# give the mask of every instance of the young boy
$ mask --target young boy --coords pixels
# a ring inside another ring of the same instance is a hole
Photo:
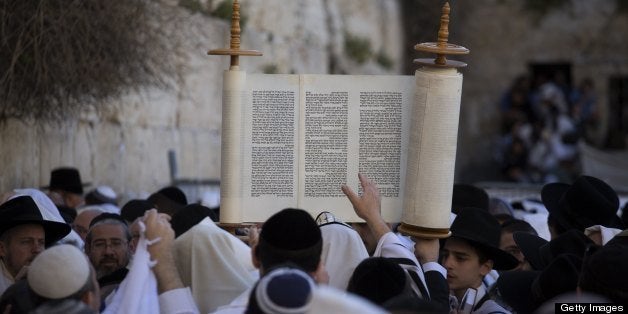
[[[482,282],[483,277],[493,269],[500,270],[510,270],[518,265],[518,260],[508,253],[499,249],[500,237],[500,226],[496,219],[485,210],[476,208],[465,208],[459,212],[450,229],[452,236],[445,240],[442,252],[441,263],[447,270],[447,280],[452,295],[461,303],[468,289],[475,289],[477,293],[472,301],[472,308],[471,313],[509,313],[508,311],[490,299]]]

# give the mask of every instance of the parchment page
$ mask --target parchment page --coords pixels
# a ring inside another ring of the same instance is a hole
[[[244,144],[243,155],[244,162],[242,194],[243,222],[263,222],[274,213],[286,207],[295,207],[297,203],[298,178],[297,167],[299,108],[299,75],[279,75],[249,74],[247,80],[247,101],[243,124],[244,128],[243,137]]]
[[[382,196],[382,214],[385,220],[392,222],[400,222],[402,209],[410,112],[414,99],[415,79],[411,76],[360,76],[338,75],[301,75],[299,151],[299,207],[310,211],[314,216],[325,210],[332,212],[346,222],[363,221],[356,216],[350,203],[340,189],[341,184],[346,183],[356,191],[360,191],[357,173],[362,173],[373,180],[379,186]]]

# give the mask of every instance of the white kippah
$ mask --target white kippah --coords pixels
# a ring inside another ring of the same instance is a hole
[[[76,293],[83,288],[89,279],[90,273],[90,266],[86,256],[79,249],[74,246],[66,244],[61,244],[47,249],[39,254],[32,262],[28,270],[27,279],[29,287],[38,295],[50,299],[62,299]]]
[[[264,313],[291,314],[304,313],[309,310],[312,292],[315,288],[315,284],[311,277],[304,272],[300,270],[292,268],[282,267],[274,270],[264,276],[259,281],[255,291],[256,301],[259,307]]]
[[[110,187],[105,185],[101,185],[96,188],[96,191],[103,196],[109,199],[115,200],[117,197],[117,195],[114,190]]]

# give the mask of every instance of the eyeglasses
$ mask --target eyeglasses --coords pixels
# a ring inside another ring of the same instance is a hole
[[[92,242],[92,247],[94,250],[103,251],[109,246],[114,250],[119,250],[124,247],[127,243],[127,241],[120,239],[112,239],[108,241],[104,239],[100,239]]]

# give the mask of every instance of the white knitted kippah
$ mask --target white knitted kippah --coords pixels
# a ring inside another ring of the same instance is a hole
[[[117,198],[117,195],[114,190],[110,187],[105,185],[101,185],[96,188],[96,192],[109,199],[114,200]]]
[[[89,279],[90,273],[90,266],[86,256],[79,249],[74,246],[66,244],[61,244],[47,249],[39,254],[32,262],[28,270],[27,279],[29,287],[38,295],[50,299],[61,299],[70,296],[83,288]]]

